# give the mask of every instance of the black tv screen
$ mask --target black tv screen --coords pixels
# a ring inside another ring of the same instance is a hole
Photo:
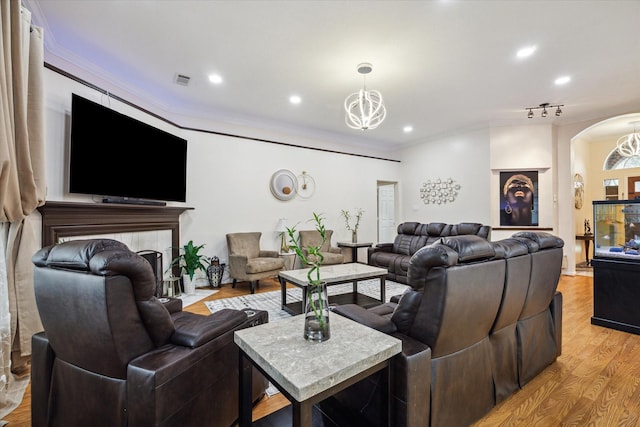
[[[73,93],[72,98],[69,175],[69,192],[121,198],[132,204],[131,199],[186,202],[186,176],[187,144],[186,140],[124,115]],[[108,197],[103,201],[112,201]]]

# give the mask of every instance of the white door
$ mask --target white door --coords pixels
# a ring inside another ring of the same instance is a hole
[[[395,184],[378,184],[378,243],[389,243],[393,242],[396,235],[395,212]]]

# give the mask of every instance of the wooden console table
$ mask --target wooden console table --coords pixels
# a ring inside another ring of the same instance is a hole
[[[178,249],[180,245],[180,216],[184,211],[194,209],[190,207],[89,203],[85,203],[54,201],[48,201],[38,209],[42,217],[42,247],[48,246],[58,242],[60,238],[78,236],[162,230],[170,230],[172,235],[172,259],[178,256]]]

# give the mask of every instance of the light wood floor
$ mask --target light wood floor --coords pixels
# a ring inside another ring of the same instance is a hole
[[[520,390],[497,406],[488,414],[476,423],[473,427],[488,426],[640,426],[640,336],[590,325],[590,317],[593,313],[592,290],[592,278],[585,276],[562,276],[558,289],[563,293],[563,343],[562,354],[558,360]],[[28,389],[21,406],[5,418],[10,427],[30,427],[30,395]],[[254,408],[254,419],[258,419],[288,404],[282,395],[278,394],[270,398],[266,397]],[[248,293],[248,286],[240,283],[235,290],[226,284],[219,292],[207,299],[227,298]],[[280,289],[276,280],[262,280],[258,293]],[[208,311],[203,302],[190,305],[186,310],[207,315]]]

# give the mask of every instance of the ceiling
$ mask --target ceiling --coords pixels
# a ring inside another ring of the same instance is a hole
[[[285,1],[55,0],[22,0],[45,33],[45,61],[184,127],[195,118],[215,132],[232,128],[282,130],[304,133],[324,140],[385,151],[462,130],[504,125],[564,124],[640,111],[640,1],[509,0],[425,1]],[[372,62],[374,71],[367,76],[367,88],[381,91],[387,108],[387,119],[375,130],[361,131],[348,128],[344,122],[343,99],[363,86],[363,78],[355,69],[360,62]],[[527,118],[525,108],[545,102],[564,104],[563,115]],[[519,48],[536,45],[536,52],[525,60],[515,57]],[[188,87],[174,83],[176,72],[191,77]],[[207,80],[210,73],[222,75],[223,82],[215,86]],[[558,87],[553,81],[560,76],[571,76],[570,83]],[[295,93],[303,99],[299,105],[289,104],[289,97]],[[415,128],[410,134],[402,131],[406,124]]]

